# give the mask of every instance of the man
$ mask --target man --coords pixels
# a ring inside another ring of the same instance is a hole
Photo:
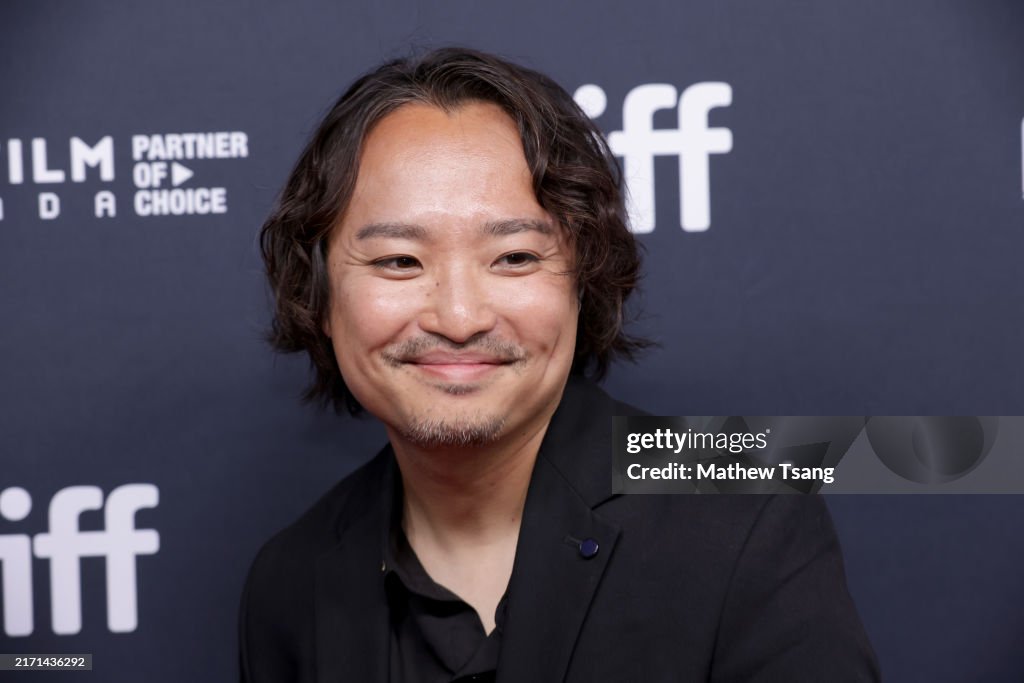
[[[827,511],[817,497],[611,495],[610,417],[637,411],[613,401],[585,376],[600,376],[615,356],[629,357],[642,343],[623,333],[622,308],[638,277],[637,248],[626,224],[616,165],[598,132],[560,87],[538,74],[477,52],[449,49],[384,65],[356,82],[327,115],[291,175],[276,210],[263,228],[262,246],[277,305],[272,339],[280,350],[309,352],[317,377],[307,396],[376,415],[386,426],[390,445],[263,548],[250,571],[239,620],[243,681],[703,681],[857,681],[878,679],[873,657],[845,587],[841,559]]]

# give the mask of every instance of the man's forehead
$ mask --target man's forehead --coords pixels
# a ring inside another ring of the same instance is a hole
[[[426,241],[451,234],[475,238],[531,233],[547,237],[561,237],[565,232],[540,203],[515,123],[495,104],[471,101],[449,111],[421,103],[407,104],[385,117],[371,132],[363,147],[351,196],[337,225],[354,242],[387,238]]]
[[[361,156],[365,157],[368,149],[384,148],[385,156],[391,156],[404,151],[411,146],[423,145],[435,139],[449,149],[460,144],[470,147],[490,147],[497,144],[505,144],[515,148],[523,157],[522,144],[518,128],[507,112],[495,103],[481,100],[468,100],[446,108],[423,102],[414,102],[403,104],[384,116],[371,127],[363,140]],[[483,129],[484,137],[460,134],[470,130],[479,131]]]

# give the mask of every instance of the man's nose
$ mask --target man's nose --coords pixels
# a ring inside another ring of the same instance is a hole
[[[453,264],[437,270],[433,275],[420,318],[420,327],[425,331],[443,336],[455,343],[464,343],[476,335],[491,331],[496,324],[497,318],[493,298],[494,293],[486,281],[487,273],[477,271],[470,265]]]

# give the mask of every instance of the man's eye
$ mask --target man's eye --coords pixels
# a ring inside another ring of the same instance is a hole
[[[394,256],[374,261],[372,265],[377,268],[403,271],[412,270],[420,267],[419,261],[413,257],[405,256]]]
[[[533,254],[525,252],[514,252],[503,256],[498,259],[497,263],[503,265],[515,267],[523,266],[532,263],[538,262],[539,258]]]

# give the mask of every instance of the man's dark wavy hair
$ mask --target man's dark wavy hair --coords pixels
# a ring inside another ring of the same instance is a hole
[[[638,245],[626,226],[621,173],[602,135],[565,90],[545,75],[478,51],[445,47],[420,56],[388,62],[357,80],[330,109],[299,158],[274,209],[261,230],[260,245],[275,302],[275,313],[269,338],[277,351],[308,352],[315,375],[303,398],[358,413],[362,408],[347,388],[322,323],[329,311],[329,286],[326,259],[327,238],[343,216],[355,185],[362,145],[373,125],[403,105],[422,102],[449,112],[468,102],[489,102],[500,106],[517,125],[539,204],[565,228],[574,252],[574,275],[582,302],[572,372],[602,378],[614,357],[632,358],[648,342],[624,333],[624,303],[637,284],[639,272]]]

